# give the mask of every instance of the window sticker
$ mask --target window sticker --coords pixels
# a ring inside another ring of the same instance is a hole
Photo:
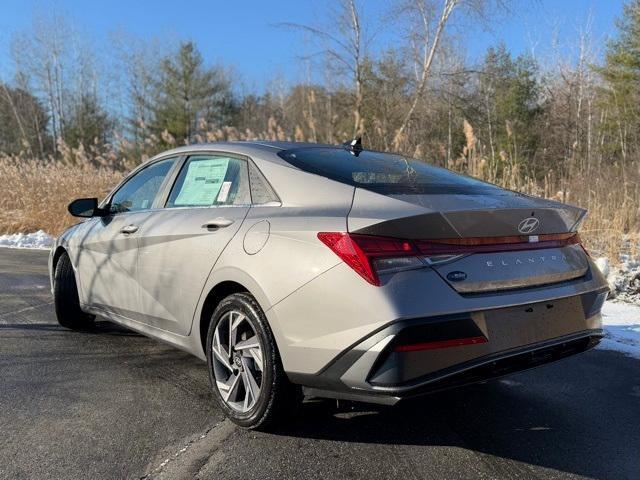
[[[228,181],[224,181],[220,189],[220,191],[217,198],[217,202],[220,203],[225,203],[227,200],[232,183],[232,182]]]
[[[209,206],[213,204],[215,200],[219,195],[223,183],[231,183],[229,182],[223,182],[227,172],[229,162],[229,158],[213,158],[189,162],[188,169],[182,187],[174,203],[175,206]],[[225,198],[229,191],[228,187]]]

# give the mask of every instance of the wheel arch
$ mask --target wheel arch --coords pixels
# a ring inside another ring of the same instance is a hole
[[[63,246],[59,245],[53,253],[51,266],[52,274],[54,274],[58,262],[60,258],[64,253],[68,253],[67,249]]]
[[[199,320],[199,331],[200,343],[204,352],[206,350],[207,334],[211,320],[212,315],[219,303],[226,297],[235,293],[252,293],[245,286],[235,281],[230,280],[226,280],[220,282],[211,289],[205,298],[202,307]]]
[[[236,267],[227,266],[213,271],[203,288],[199,304],[194,315],[190,336],[194,337],[198,345],[202,347],[201,359],[205,357],[207,329],[213,312],[221,300],[232,293],[246,292],[252,295],[265,314],[271,308],[271,303],[263,290],[253,277],[245,271]]]

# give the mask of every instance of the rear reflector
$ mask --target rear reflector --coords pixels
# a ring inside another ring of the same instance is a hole
[[[429,342],[401,345],[395,346],[394,351],[397,352],[407,352],[429,350],[448,348],[468,345],[481,344],[489,342],[484,336],[478,336],[476,337],[472,337]]]
[[[463,255],[486,252],[496,252],[556,248],[580,243],[580,237],[575,233],[537,235],[534,241],[528,236],[494,237],[427,240],[411,240],[355,234],[343,232],[320,232],[316,236],[348,265],[372,285],[380,286],[379,273],[389,273],[414,269],[454,260]]]

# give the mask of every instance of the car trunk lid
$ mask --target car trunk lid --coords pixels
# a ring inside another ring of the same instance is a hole
[[[537,286],[584,277],[588,269],[588,259],[575,233],[586,212],[580,208],[497,189],[490,193],[469,195],[462,193],[406,194],[382,194],[356,187],[353,204],[348,219],[349,232],[358,235],[399,238],[413,241],[439,275],[453,288],[463,295]]]
[[[407,194],[384,195],[356,187],[353,204],[348,218],[349,232],[412,239],[435,239],[479,237],[499,237],[521,235],[557,234],[576,231],[586,213],[585,209],[543,199],[521,195],[511,191],[499,190],[495,193],[467,195],[461,194]]]

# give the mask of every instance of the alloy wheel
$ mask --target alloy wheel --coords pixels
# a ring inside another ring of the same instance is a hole
[[[264,365],[263,364],[263,351],[260,339],[250,319],[240,311],[233,310],[227,312],[221,317],[216,326],[212,344],[213,364],[216,386],[224,402],[231,408],[240,413],[244,413],[250,410],[256,403],[260,396]]]

